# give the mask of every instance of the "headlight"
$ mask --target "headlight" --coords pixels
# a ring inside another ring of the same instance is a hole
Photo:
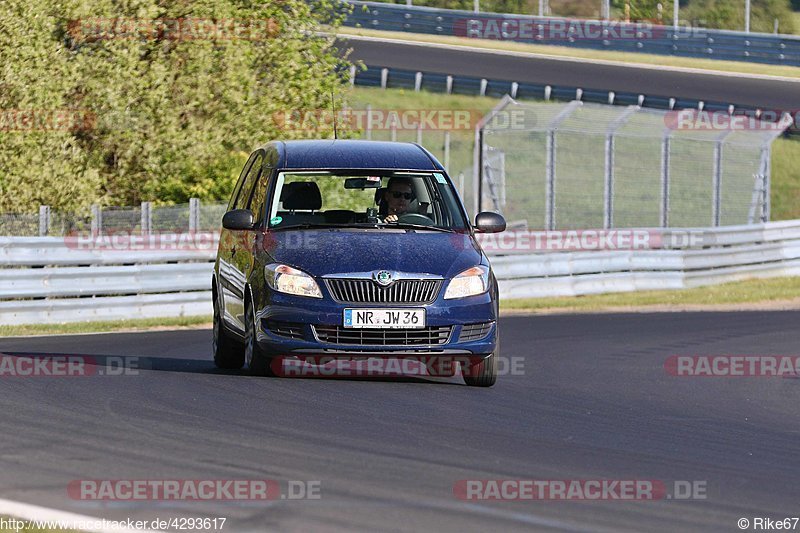
[[[466,270],[457,275],[450,281],[443,299],[450,299],[461,298],[481,294],[488,290],[488,281],[489,269],[483,266],[477,266]]]
[[[321,292],[316,282],[311,276],[300,270],[281,264],[270,264],[265,267],[265,277],[268,284],[273,290],[284,293],[317,298],[322,298]]]

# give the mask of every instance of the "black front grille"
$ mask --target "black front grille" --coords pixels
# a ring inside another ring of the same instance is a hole
[[[370,279],[327,279],[326,283],[334,299],[340,302],[357,303],[428,303],[435,300],[441,286],[441,280],[398,280],[387,287],[382,287]]]
[[[448,340],[451,332],[452,326],[429,327],[413,329],[361,329],[345,328],[341,326],[328,326],[314,325],[313,327],[317,337],[322,342],[335,344],[384,346],[395,345],[401,346],[416,345],[438,345],[445,344]]]
[[[462,325],[459,337],[459,342],[464,342],[482,339],[488,334],[494,322],[484,322],[486,323],[481,323]]]
[[[303,332],[303,324],[290,322],[271,320],[266,320],[266,328],[274,334],[277,335],[290,338],[301,339],[304,337]]]

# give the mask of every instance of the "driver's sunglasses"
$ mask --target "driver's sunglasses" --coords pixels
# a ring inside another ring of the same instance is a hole
[[[392,191],[391,193],[394,198],[398,199],[402,197],[406,199],[406,200],[410,200],[414,197],[412,193],[405,193],[397,191]]]

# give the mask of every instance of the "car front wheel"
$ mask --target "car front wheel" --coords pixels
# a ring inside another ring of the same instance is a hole
[[[213,333],[212,346],[214,362],[219,369],[237,370],[243,367],[245,358],[243,349],[241,344],[230,338],[225,331],[219,306],[215,300],[213,307]]]
[[[246,307],[245,320],[245,341],[244,358],[250,373],[257,376],[267,376],[272,377],[276,375],[271,368],[271,359],[257,344],[255,315],[252,304],[248,303]]]

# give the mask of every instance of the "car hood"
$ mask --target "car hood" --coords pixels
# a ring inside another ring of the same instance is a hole
[[[276,231],[267,232],[263,235],[264,243],[263,248],[269,256],[269,262],[283,263],[302,270],[314,276],[383,270],[412,273],[421,273],[451,277],[466,269],[482,263],[482,253],[470,234],[426,231],[355,229],[339,229]]]

